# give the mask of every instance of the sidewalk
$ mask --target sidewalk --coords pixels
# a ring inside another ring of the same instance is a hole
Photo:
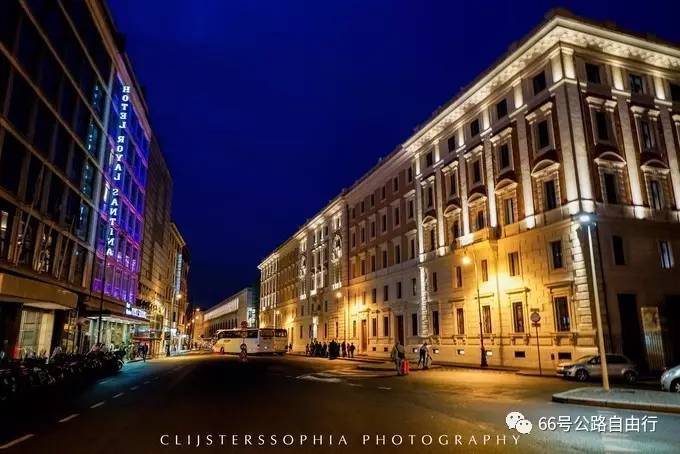
[[[674,413],[680,414],[680,395],[676,393],[672,393],[659,391],[614,388],[608,392],[598,387],[585,387],[554,394],[551,398],[554,402],[627,409]]]
[[[364,356],[355,356],[354,358],[344,357],[340,356],[332,361],[337,361],[337,360],[354,362],[379,364],[386,362],[382,359],[378,358],[372,358]],[[309,356],[301,352],[289,352],[285,355],[304,357],[310,358],[329,359],[323,357],[313,356]]]

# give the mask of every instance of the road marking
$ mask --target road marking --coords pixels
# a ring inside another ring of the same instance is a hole
[[[101,406],[105,404],[105,401],[101,401],[97,403],[90,406],[91,409],[93,409]]]
[[[134,391],[138,389],[140,387],[138,386],[133,386],[129,389],[132,391]]]
[[[327,378],[319,377],[309,374],[307,375],[303,375],[296,377],[298,379],[316,381],[326,382],[333,383],[339,383],[342,381],[338,378]]]
[[[123,394],[124,396],[124,392],[120,392],[111,397],[114,399],[122,396]]]
[[[59,423],[63,423],[68,421],[80,415],[77,413],[75,413],[63,418],[58,421]]]
[[[0,449],[6,449],[17,444],[22,442],[34,436],[34,434],[27,434],[7,443],[1,446],[0,445]]]
[[[389,387],[379,386],[378,389],[385,390],[391,390],[391,388]]]
[[[363,385],[354,383],[347,383],[347,385],[355,387],[363,387]]]

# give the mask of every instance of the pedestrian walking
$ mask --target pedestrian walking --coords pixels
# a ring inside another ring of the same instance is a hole
[[[354,346],[353,341],[350,345],[349,350],[349,357],[352,358],[354,357],[354,352],[356,347]]]
[[[148,346],[147,344],[143,344],[141,347],[141,352],[143,361],[146,362],[146,358],[148,351]]]
[[[430,350],[427,342],[424,342],[419,350],[419,357],[418,366],[424,369],[428,369],[432,358],[430,354]]]
[[[310,355],[310,347],[309,342],[307,345],[306,343],[305,355],[308,356]]]
[[[344,359],[347,355],[347,345],[345,341],[343,341],[341,345],[342,355],[342,356]]]
[[[394,360],[396,370],[398,375],[402,375],[402,363],[405,359],[405,349],[398,340],[394,346],[391,352],[390,357],[393,362]]]

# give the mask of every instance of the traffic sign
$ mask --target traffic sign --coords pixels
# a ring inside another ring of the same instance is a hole
[[[541,318],[540,314],[536,311],[535,311],[531,313],[530,318],[532,322],[536,324],[539,322],[540,322]]]

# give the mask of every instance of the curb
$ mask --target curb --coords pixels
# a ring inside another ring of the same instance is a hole
[[[596,400],[581,398],[564,397],[556,394],[552,396],[552,402],[574,404],[589,406],[623,409],[649,411],[667,413],[680,414],[680,406],[657,404],[651,404],[627,402],[621,402],[602,400]]]

